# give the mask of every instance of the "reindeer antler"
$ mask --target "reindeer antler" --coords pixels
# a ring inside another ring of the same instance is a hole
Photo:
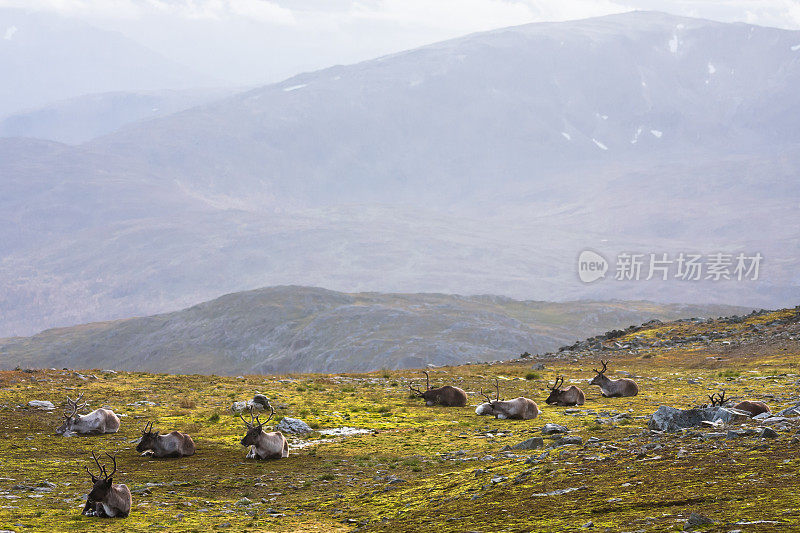
[[[410,381],[409,386],[410,391],[420,397],[424,396],[423,395],[422,391],[418,388],[414,388]]]
[[[553,387],[548,387],[550,390],[555,391],[559,389],[562,384],[563,386],[564,379],[563,377],[557,376],[555,380],[555,383]],[[560,379],[560,384],[559,382]]]
[[[117,468],[117,464],[115,456],[113,456],[105,452],[105,456],[106,454],[113,462],[113,470],[111,474],[109,474],[105,475],[106,479],[110,479],[115,473]],[[103,468],[105,474],[105,467],[104,469]]]
[[[243,417],[241,413],[239,415],[242,420],[248,428],[252,428],[254,424],[253,425],[254,419],[254,407],[251,405],[249,408],[249,412],[251,417],[251,421],[247,422]]]
[[[606,372],[609,361],[605,361],[601,360],[602,368],[603,369],[599,371],[595,369],[594,370],[595,372],[602,375],[603,374]]]
[[[85,407],[87,403],[79,403],[82,399],[84,394],[82,392],[75,400],[71,400],[68,396],[66,401],[67,405],[67,408],[71,410],[65,417],[70,418],[76,414],[79,409]]]
[[[263,426],[263,425],[271,420],[275,412],[274,408],[273,408],[270,403],[270,408],[271,412],[268,418],[268,419],[263,422],[262,421],[259,425]],[[257,419],[258,421],[258,416]]]
[[[426,378],[426,390],[430,390],[430,381],[429,374],[427,370],[425,370],[421,371],[425,374]]]

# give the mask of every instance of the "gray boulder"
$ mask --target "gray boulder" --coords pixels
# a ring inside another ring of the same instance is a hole
[[[748,412],[735,409],[716,406],[712,407],[686,409],[684,410],[662,405],[649,419],[648,428],[652,430],[663,431],[677,431],[681,429],[701,426],[705,422],[729,424],[739,423],[751,418]]]
[[[543,447],[544,443],[542,437],[534,437],[526,440],[515,445],[510,448],[516,450],[531,450]]]
[[[297,434],[305,434],[313,431],[313,429],[300,419],[286,417],[281,420],[277,426],[277,430],[288,433]]]
[[[33,400],[28,402],[28,407],[43,410],[52,410],[56,408],[53,403],[49,401],[37,400]]]
[[[552,423],[547,423],[542,429],[542,433],[546,435],[566,433],[570,430],[564,426]]]

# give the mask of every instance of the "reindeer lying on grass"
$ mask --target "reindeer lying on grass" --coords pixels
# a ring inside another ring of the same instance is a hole
[[[241,445],[252,448],[245,458],[252,458],[260,460],[285,458],[289,456],[288,446],[288,442],[281,432],[277,431],[268,433],[263,431],[263,425],[273,417],[275,409],[270,406],[271,413],[267,420],[261,422],[258,416],[254,416],[254,407],[250,408],[251,421],[247,422],[240,413],[240,417],[247,427],[247,432],[245,436],[241,441]]]
[[[755,416],[762,413],[772,412],[766,403],[759,401],[744,400],[739,402],[733,406],[734,409],[741,410],[750,413],[751,416]],[[718,395],[713,394],[708,396],[711,401],[711,406],[723,406],[730,400],[725,398],[725,392],[724,390]]]
[[[481,415],[489,415],[499,419],[519,419],[528,420],[536,418],[539,413],[538,405],[532,400],[524,397],[520,397],[507,401],[500,400],[499,391],[499,380],[495,380],[496,395],[496,399],[493,400],[481,390],[481,393],[487,401],[479,405],[476,409],[476,414]]]
[[[545,400],[548,405],[566,406],[583,405],[585,402],[585,394],[581,389],[574,385],[571,386],[565,389],[559,389],[563,383],[565,378],[557,376],[554,386],[552,388],[548,387],[551,392],[547,399]]]
[[[116,458],[106,453],[113,462],[114,469],[111,474],[107,474],[105,466],[101,465],[93,451],[92,456],[100,471],[100,476],[96,477],[86,466],[86,471],[91,476],[93,487],[87,498],[86,504],[81,514],[88,516],[93,516],[113,518],[124,518],[129,515],[132,504],[131,492],[125,484],[113,484],[113,476],[117,469]]]
[[[601,361],[602,370],[594,370],[597,374],[590,382],[591,385],[599,385],[603,397],[623,397],[636,396],[638,393],[638,386],[633,380],[626,378],[615,380],[609,379],[605,374],[607,367],[609,361]]]
[[[83,393],[74,400],[67,398],[67,411],[64,416],[65,420],[63,424],[56,430],[56,434],[63,434],[66,438],[73,434],[90,435],[109,433],[116,433],[119,429],[120,425],[120,421],[116,414],[111,410],[100,408],[93,411],[85,415],[78,415],[77,411],[82,408],[86,407],[87,403],[79,403],[83,397]]]
[[[157,458],[173,458],[185,456],[192,456],[195,452],[195,445],[192,438],[188,435],[177,431],[174,431],[168,434],[161,435],[156,431],[152,431],[152,422],[147,422],[143,430],[141,439],[136,448],[137,452]]]
[[[458,387],[447,385],[437,388],[431,389],[429,375],[427,371],[423,371],[426,377],[426,391],[422,392],[419,388],[415,388],[410,383],[409,388],[412,394],[425,400],[428,407],[437,404],[448,407],[462,407],[467,405],[467,395],[465,391]]]

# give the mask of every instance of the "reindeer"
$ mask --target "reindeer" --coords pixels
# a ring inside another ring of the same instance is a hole
[[[142,437],[136,447],[137,452],[157,458],[173,458],[185,456],[192,456],[195,452],[195,445],[192,438],[189,435],[176,431],[161,436],[157,431],[152,431],[152,422],[147,422],[142,432]]]
[[[254,407],[250,408],[251,421],[247,422],[240,413],[240,417],[247,427],[247,432],[245,436],[241,441],[241,445],[252,447],[246,457],[261,460],[286,458],[289,454],[287,441],[280,431],[266,433],[261,427],[273,417],[274,413],[274,408],[270,405],[271,413],[267,420],[261,422],[258,416],[254,416]]]
[[[62,434],[67,437],[77,434],[88,435],[110,433],[116,433],[119,429],[120,421],[116,414],[111,410],[100,408],[93,411],[85,415],[78,415],[76,411],[86,407],[87,403],[79,403],[83,397],[82,393],[74,400],[67,398],[67,411],[64,416],[65,420],[63,424],[56,430],[56,434]]]
[[[467,396],[465,391],[460,388],[448,385],[433,389],[430,388],[430,383],[428,371],[422,371],[426,376],[426,392],[421,391],[410,384],[409,388],[412,394],[425,400],[428,407],[437,404],[448,407],[462,407],[467,405]]]
[[[748,412],[752,417],[762,413],[772,412],[766,403],[759,401],[744,400],[739,402],[732,408]],[[711,406],[723,406],[730,400],[725,398],[725,393],[724,389],[721,393],[716,395],[716,400],[714,394],[708,396],[711,401]]]
[[[638,386],[633,380],[626,378],[615,380],[609,379],[605,374],[607,367],[609,361],[601,361],[602,370],[593,369],[597,374],[590,382],[591,385],[599,385],[603,397],[623,397],[636,396],[638,393]]]
[[[95,476],[86,466],[86,471],[91,476],[93,487],[87,498],[86,504],[81,514],[88,516],[93,516],[113,518],[124,518],[128,516],[132,505],[132,499],[130,489],[124,484],[113,484],[113,476],[116,471],[117,465],[115,456],[105,453],[113,462],[114,470],[108,475],[105,466],[100,464],[93,451],[92,456],[100,471],[100,476]]]
[[[499,391],[499,380],[495,379],[496,399],[492,400],[481,388],[481,393],[487,401],[479,405],[475,411],[477,415],[490,415],[500,419],[519,419],[528,420],[536,418],[539,414],[539,410],[537,405],[534,401],[524,397],[519,397],[506,401],[500,400]]]
[[[554,404],[558,406],[566,406],[583,405],[585,402],[585,394],[581,389],[574,385],[572,385],[565,389],[559,389],[563,383],[565,378],[557,376],[554,386],[548,388],[551,392],[548,398],[545,400],[548,405]]]

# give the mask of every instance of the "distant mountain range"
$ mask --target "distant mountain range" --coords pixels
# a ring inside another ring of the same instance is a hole
[[[314,72],[166,116],[137,123],[75,147],[34,139],[0,139],[0,335],[27,335],[48,327],[171,311],[227,293],[272,285],[303,284],[348,291],[487,293],[537,300],[610,299],[730,303],[760,307],[793,306],[799,297],[797,207],[800,203],[800,32],[677,17],[648,11],[578,21],[534,24],[476,34],[357,64]],[[588,247],[612,257],[622,251],[648,253],[761,253],[765,258],[758,282],[604,281],[583,285],[574,272],[577,255]]]
[[[0,72],[4,73],[0,80],[0,117],[49,104],[54,101],[94,93],[117,91],[176,89],[217,86],[220,82],[171,61],[119,33],[99,29],[77,20],[48,13],[0,7]]]
[[[347,294],[316,288],[290,286],[269,288],[232,294],[174,313],[48,330],[30,338],[0,339],[0,369],[23,367],[107,368],[158,372],[234,374],[246,373],[339,372],[418,367],[513,358],[526,351],[533,353],[548,351],[587,336],[657,318],[664,320],[699,316],[713,317],[750,310],[728,306],[661,305],[648,302],[576,302],[554,303],[516,300],[495,296],[461,296],[438,294],[389,294],[369,293]]]

